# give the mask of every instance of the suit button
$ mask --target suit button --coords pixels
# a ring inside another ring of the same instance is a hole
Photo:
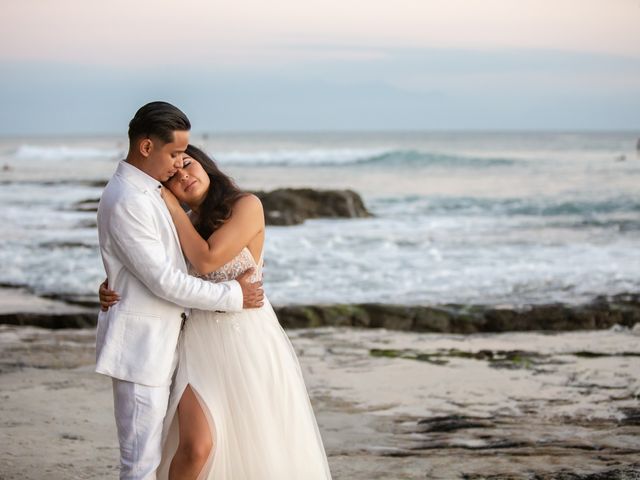
[[[186,313],[184,312],[182,312],[181,317],[182,320],[186,320],[187,318]]]

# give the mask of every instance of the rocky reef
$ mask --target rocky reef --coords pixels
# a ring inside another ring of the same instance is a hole
[[[547,330],[559,331],[605,329],[617,324],[631,327],[640,320],[640,294],[625,293],[609,297],[601,296],[586,304],[576,306],[560,304],[534,305],[523,307],[496,307],[476,305],[402,306],[398,305],[378,304],[331,305],[321,306],[285,306],[276,309],[280,321],[285,328],[298,328],[328,326],[349,326],[438,333],[464,333]]]
[[[600,296],[588,303],[581,305],[549,304],[520,307],[469,305],[406,306],[374,303],[326,305],[291,305],[274,307],[282,326],[289,329],[331,326],[343,326],[421,332],[466,334],[488,332],[527,331],[561,331],[606,329],[616,325],[631,327],[640,322],[640,294],[624,293],[612,296]],[[82,328],[95,326],[98,306],[96,297],[57,295],[46,299],[54,307],[32,309],[28,301],[12,309],[0,309],[0,324],[29,325],[55,329],[62,328]],[[44,301],[41,297],[31,295],[35,301]],[[23,290],[20,295],[28,295]]]

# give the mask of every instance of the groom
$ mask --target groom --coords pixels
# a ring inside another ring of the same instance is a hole
[[[188,275],[176,230],[160,193],[161,182],[168,180],[183,163],[183,155],[189,141],[190,121],[176,106],[163,102],[152,102],[139,109],[129,124],[129,149],[126,159],[121,162],[103,192],[97,213],[100,250],[110,287],[121,293],[121,300],[107,311],[101,311],[98,318],[96,349],[96,371],[112,377],[115,417],[120,447],[121,479],[153,479],[161,457],[161,432],[168,401],[171,380],[177,361],[176,349],[180,332],[190,308],[206,310],[234,311],[262,306],[263,294],[261,283],[249,284],[250,271],[240,276],[237,281],[211,283]]]

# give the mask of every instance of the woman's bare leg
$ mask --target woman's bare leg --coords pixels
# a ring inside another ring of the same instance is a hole
[[[211,451],[214,447],[212,436],[207,418],[197,397],[189,384],[185,390],[180,400],[178,407],[179,435],[179,445],[170,465],[169,480],[196,480],[198,476],[208,459]]]

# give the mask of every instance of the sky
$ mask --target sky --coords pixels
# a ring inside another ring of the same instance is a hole
[[[0,7],[0,136],[120,133],[138,107],[149,101],[162,99],[176,104],[188,114],[196,131],[393,130],[640,130],[640,0],[286,0],[221,2],[214,0],[2,0]]]

